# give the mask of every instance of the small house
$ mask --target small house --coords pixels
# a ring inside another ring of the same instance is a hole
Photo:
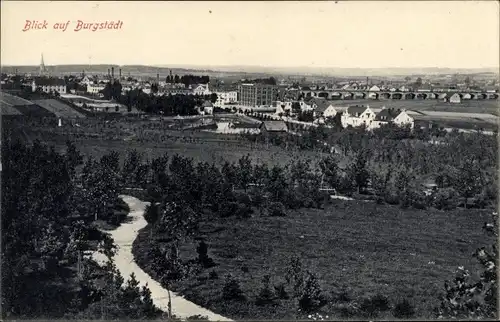
[[[260,126],[260,132],[265,135],[270,134],[268,133],[280,134],[284,134],[288,132],[288,128],[285,122],[283,121],[263,121]]]

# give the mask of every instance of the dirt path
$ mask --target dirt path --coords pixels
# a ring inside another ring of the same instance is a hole
[[[130,206],[130,221],[122,224],[118,229],[109,232],[118,248],[114,259],[116,265],[123,277],[127,280],[131,273],[134,273],[141,286],[147,284],[151,291],[154,304],[162,310],[168,312],[168,292],[159,283],[154,280],[135,263],[132,252],[132,244],[138,234],[138,231],[147,225],[147,223],[143,216],[145,208],[149,203],[140,200],[134,197],[121,195],[120,197]],[[176,294],[171,292],[173,314],[181,318],[185,318],[195,315],[200,315],[208,317],[210,321],[231,321],[231,320],[214,313],[191,302]],[[99,253],[95,253],[93,257],[98,261],[103,261]]]

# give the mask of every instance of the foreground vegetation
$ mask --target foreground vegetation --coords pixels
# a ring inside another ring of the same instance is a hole
[[[312,161],[298,159],[277,163],[258,162],[245,154],[234,161],[207,162],[172,153],[146,157],[136,149],[123,154],[108,149],[99,157],[83,158],[74,144],[67,144],[62,154],[36,143],[31,147],[2,141],[3,164],[2,191],[2,227],[10,232],[1,236],[8,270],[2,270],[8,313],[16,317],[40,317],[44,308],[50,304],[49,295],[35,299],[39,284],[30,282],[35,275],[44,292],[57,293],[71,302],[58,299],[62,305],[52,305],[49,317],[130,318],[152,318],[161,316],[148,297],[147,289],[137,290],[133,277],[126,290],[133,290],[133,296],[119,288],[121,278],[112,264],[100,269],[82,256],[86,250],[100,249],[110,256],[113,248],[108,239],[96,229],[96,220],[117,226],[124,218],[123,211],[115,211],[118,193],[125,187],[143,188],[143,197],[152,203],[145,214],[148,224],[134,244],[133,251],[139,264],[163,285],[179,291],[195,302],[233,318],[302,318],[310,316],[407,318],[411,317],[492,316],[496,299],[494,276],[496,250],[477,253],[485,268],[483,276],[471,276],[464,287],[462,276],[442,289],[439,284],[451,277],[455,268],[461,265],[474,268],[470,255],[477,247],[493,242],[478,229],[497,201],[496,144],[493,138],[479,134],[409,133],[404,130],[384,129],[369,135],[352,129],[329,133],[320,128],[300,137],[307,143],[303,150],[318,150],[326,141],[337,150],[336,156],[325,155]],[[425,193],[421,177],[433,179],[439,187],[435,192]],[[336,193],[370,201],[331,201],[332,188]],[[482,284],[481,291],[466,291],[476,296],[471,300],[462,292],[473,288]],[[289,143],[283,151],[296,147],[297,142],[284,136]],[[78,237],[82,229],[100,237]],[[63,251],[63,245],[75,245],[77,251]],[[440,299],[436,294],[441,288],[444,297]],[[137,306],[131,309],[128,305],[132,300]],[[440,144],[428,143],[439,139]]]

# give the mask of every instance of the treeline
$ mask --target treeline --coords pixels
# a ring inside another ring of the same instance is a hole
[[[248,134],[244,136],[253,142],[270,143],[288,148],[295,146],[307,150],[318,150],[328,153],[333,152],[344,157],[360,161],[359,165],[368,171],[367,180],[359,180],[358,185],[362,191],[376,195],[379,200],[394,204],[399,203],[407,205],[412,204],[418,207],[433,207],[450,209],[459,206],[483,208],[497,203],[498,175],[496,169],[498,148],[496,137],[479,133],[468,133],[448,132],[436,128],[427,130],[403,128],[392,126],[383,127],[372,132],[368,132],[361,129],[349,128],[341,130],[337,128],[331,129],[322,126],[303,131],[300,136],[290,134],[286,136],[278,135],[263,136]],[[437,189],[423,193],[429,189],[423,185],[430,182],[437,184]],[[334,179],[331,188],[338,188],[334,184]],[[350,189],[342,188],[348,194]]]
[[[60,154],[38,142],[29,147],[5,138],[2,145],[2,319],[60,318],[75,319],[153,319],[161,317],[162,313],[153,304],[148,287],[139,288],[133,275],[123,288],[124,280],[115,267],[112,258],[115,247],[108,235],[99,231],[96,219],[117,225],[122,221],[129,211],[128,206],[118,199],[120,175],[115,171],[113,157],[104,158],[98,162],[88,160],[83,172],[78,174],[83,158],[73,145],[69,143],[65,154]],[[89,258],[88,253],[94,251],[102,252],[109,260],[103,268]]]
[[[166,83],[176,84],[180,83],[185,85],[185,87],[196,84],[207,84],[211,81],[209,76],[200,76],[188,74],[189,75],[184,75],[180,77],[177,75],[168,75],[166,78]]]
[[[246,79],[241,82],[243,83],[252,83],[256,84],[273,85],[277,85],[277,82],[275,78],[274,77],[270,77],[268,78],[249,79]]]

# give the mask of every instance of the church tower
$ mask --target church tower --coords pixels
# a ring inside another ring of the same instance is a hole
[[[40,71],[40,75],[44,75],[47,71],[44,63],[43,52],[41,55]]]

